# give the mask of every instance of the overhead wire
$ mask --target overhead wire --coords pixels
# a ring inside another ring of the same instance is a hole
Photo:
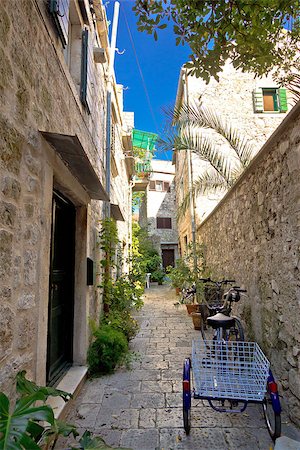
[[[159,134],[159,129],[155,115],[154,110],[153,110],[150,98],[145,79],[143,73],[139,60],[139,59],[135,46],[134,41],[129,25],[126,14],[125,7],[123,7],[122,2],[121,0],[120,4],[122,13],[123,14],[126,27],[129,37],[132,48],[136,62],[141,79],[146,98],[150,112],[157,134]],[[169,162],[169,156],[165,150],[159,151],[164,153],[167,159],[166,162]]]

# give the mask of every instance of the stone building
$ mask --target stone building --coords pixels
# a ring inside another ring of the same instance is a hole
[[[272,369],[279,382],[281,400],[292,420],[300,426],[300,331],[299,310],[300,288],[299,282],[300,260],[300,186],[299,182],[300,170],[300,102],[298,102],[267,141],[238,181],[225,196],[213,211],[200,225],[197,233],[200,241],[205,244],[207,251],[207,263],[212,270],[214,277],[234,278],[239,285],[247,289],[247,293],[235,307],[246,327],[248,340],[254,340],[258,342],[270,360]]]
[[[219,82],[213,79],[207,84],[202,80],[192,76],[187,76],[185,69],[181,69],[178,86],[176,102],[177,107],[183,104],[192,104],[201,101],[204,106],[208,106],[224,120],[230,122],[234,128],[252,144],[254,151],[253,156],[257,152],[285,117],[290,107],[286,90],[278,87],[270,76],[256,79],[251,73],[242,73],[227,62],[220,76]],[[177,201],[179,206],[190,189],[191,184],[204,169],[208,167],[208,163],[200,159],[194,154],[189,155],[185,152],[177,152],[173,158],[176,169],[176,177],[175,181],[177,192]],[[204,196],[200,196],[195,199],[195,227],[209,214],[220,200],[224,194],[208,193]],[[178,225],[181,250],[185,250],[186,243],[192,241],[192,217],[190,208],[179,221]],[[216,141],[223,151],[230,152],[229,148],[223,141],[216,137]],[[191,171],[188,170],[190,158]],[[204,133],[211,133],[208,129]]]
[[[110,198],[107,192],[107,146],[107,70],[110,57],[105,10],[100,0],[37,0],[1,0],[0,5],[0,99],[0,362],[0,390],[10,391],[13,387],[13,379],[17,371],[25,369],[30,377],[40,384],[53,384],[65,373],[75,387],[85,373],[86,353],[90,337],[89,318],[97,318],[101,310],[101,294],[97,286],[100,280],[98,236],[105,203],[111,202],[111,214],[118,222],[122,250],[126,256],[129,250],[130,238],[128,223],[131,213],[130,179],[132,174],[130,159],[130,131],[123,113],[122,90],[112,74],[111,139],[111,174],[109,186]]]
[[[163,266],[165,268],[170,265],[174,266],[175,262],[178,257],[178,238],[176,214],[176,197],[174,181],[175,173],[174,168],[171,161],[166,161],[153,159],[151,163],[152,170],[147,188],[141,205],[139,219],[141,227],[147,228],[150,236],[153,242],[162,258]]]

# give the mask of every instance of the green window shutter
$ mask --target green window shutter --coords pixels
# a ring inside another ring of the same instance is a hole
[[[93,45],[92,41],[91,36],[88,29],[84,29],[82,33],[82,44],[81,67],[81,86],[80,93],[81,101],[86,108],[89,114],[91,113],[93,101],[94,81],[93,53]]]
[[[254,112],[262,112],[264,111],[263,100],[263,93],[261,88],[258,88],[253,91],[253,98]]]
[[[59,36],[61,40],[62,44],[64,48],[67,46],[68,42],[69,15],[70,0],[49,0],[49,11],[52,17],[56,27]]]
[[[286,89],[282,88],[281,87],[278,91],[279,95],[279,100],[280,112],[287,112],[288,108],[287,100]]]

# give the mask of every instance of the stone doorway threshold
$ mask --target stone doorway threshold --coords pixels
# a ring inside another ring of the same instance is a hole
[[[62,390],[72,394],[73,397],[70,401],[66,402],[60,397],[50,397],[47,404],[52,407],[56,419],[61,419],[65,417],[72,402],[77,396],[82,388],[86,378],[87,374],[87,366],[72,366],[64,375],[56,387],[56,389]]]

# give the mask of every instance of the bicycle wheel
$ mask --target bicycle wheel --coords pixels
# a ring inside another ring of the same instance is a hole
[[[268,382],[268,386],[266,394],[262,404],[264,416],[269,433],[274,442],[281,434],[281,409],[278,394],[276,382],[272,381]]]
[[[229,340],[242,341],[244,341],[245,340],[243,327],[240,320],[236,317],[235,316],[235,321],[234,328],[231,328],[229,331]]]
[[[191,362],[189,358],[187,358],[184,363],[183,372],[183,419],[184,429],[187,435],[189,434],[191,426],[191,386],[190,384],[191,380],[190,376],[191,372]]]

